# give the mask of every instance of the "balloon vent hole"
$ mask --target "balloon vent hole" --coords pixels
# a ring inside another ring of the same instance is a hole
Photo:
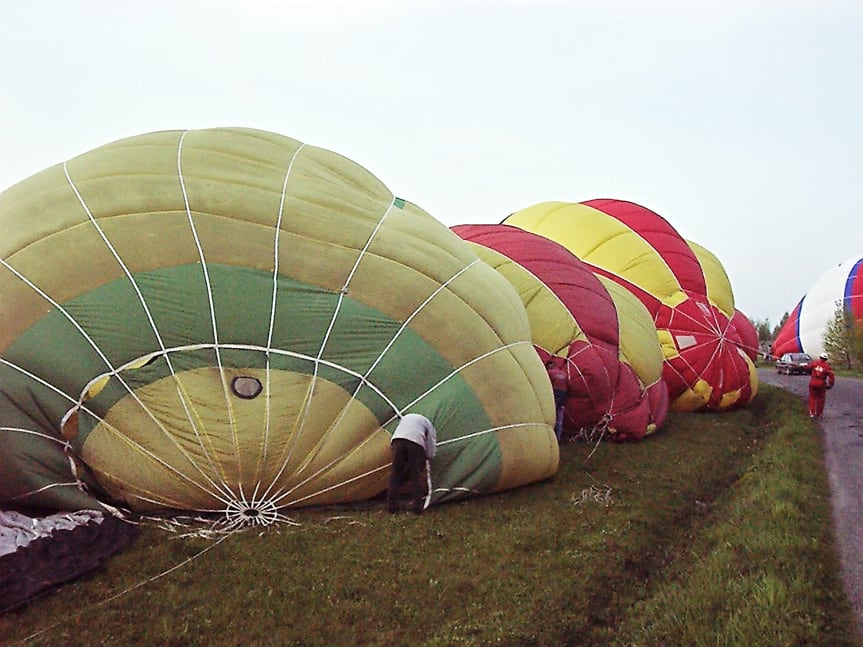
[[[243,376],[233,377],[231,384],[231,391],[238,397],[244,399],[251,399],[255,398],[262,392],[263,388],[261,383],[256,377]]]
[[[260,511],[254,508],[249,508],[245,510],[244,509],[243,514],[248,517],[257,517],[260,515]]]

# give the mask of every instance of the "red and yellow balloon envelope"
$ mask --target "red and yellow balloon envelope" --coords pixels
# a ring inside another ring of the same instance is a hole
[[[521,296],[529,317],[533,341],[543,362],[552,358],[566,369],[569,380],[569,396],[565,410],[564,427],[568,433],[601,427],[613,440],[635,440],[653,432],[664,421],[668,405],[666,389],[661,379],[662,356],[649,315],[641,304],[608,288],[592,270],[561,245],[547,238],[508,225],[460,225],[452,228],[458,235],[473,244],[478,255],[507,279]]]
[[[630,202],[615,200],[594,200],[582,203],[547,202],[528,207],[507,217],[504,222],[544,236],[562,244],[597,273],[624,287],[641,301],[652,317],[664,357],[663,378],[668,388],[672,410],[683,411],[727,409],[744,405],[754,397],[757,387],[757,375],[753,361],[745,349],[752,339],[738,332],[730,287],[714,256],[700,247],[698,254],[666,220],[650,210]],[[699,254],[705,259],[703,266]]]
[[[368,171],[344,157],[273,133],[244,129],[155,132],[109,144],[39,173],[0,194],[0,302],[9,305],[0,311],[0,502],[59,509],[95,507],[104,501],[138,510],[171,509],[221,512],[237,522],[271,519],[283,508],[369,499],[385,490],[389,466],[389,439],[400,415],[411,410],[430,417],[438,429],[439,452],[432,465],[432,502],[515,487],[552,476],[558,465],[553,403],[544,367],[534,350],[525,308],[509,283],[479,259],[461,239],[417,206],[395,196]]]

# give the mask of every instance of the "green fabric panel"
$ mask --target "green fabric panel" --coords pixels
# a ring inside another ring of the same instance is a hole
[[[72,405],[74,401],[65,397],[21,372],[3,364],[0,367],[0,418],[0,426],[19,426],[54,437],[59,438],[59,423],[63,415]],[[36,375],[40,375],[39,370],[42,367],[36,366]]]
[[[322,358],[364,375],[397,332],[398,336],[368,378],[401,407],[409,405],[452,370],[439,353],[410,329],[399,332],[399,323],[346,297]],[[125,362],[158,350],[152,330],[137,296],[128,281],[121,278],[64,305],[83,325],[100,348],[118,348],[112,360]],[[208,304],[202,304],[201,266],[183,266],[137,275],[136,281],[165,342],[183,345],[213,338]],[[225,266],[209,266],[220,342],[264,346],[268,335],[272,282],[271,273]],[[65,317],[54,311],[18,339],[7,354],[15,361],[47,357],[41,340],[50,338],[61,360],[50,369],[40,364],[36,372],[64,382],[68,393],[75,398],[92,377],[107,372],[103,362]],[[280,277],[273,345],[315,357],[339,299],[336,294]],[[437,474],[450,487],[490,488],[497,482],[500,453],[494,434],[487,434],[440,452]],[[482,405],[457,374],[418,404],[418,410],[428,410],[434,419],[448,416],[447,428],[458,430],[489,426]],[[165,357],[157,357],[145,366],[122,371],[122,379],[133,389],[169,375],[170,371]],[[175,372],[216,365],[214,349],[200,349],[169,354]],[[110,379],[98,395],[86,402],[86,407],[100,415],[129,393],[117,378]],[[262,351],[222,349],[221,358],[225,367],[264,367],[267,359]],[[359,389],[356,397],[384,423],[394,415],[391,407],[368,387]],[[360,380],[343,371],[321,364],[318,376],[353,394]],[[271,368],[310,374],[314,365],[308,360],[271,353]],[[83,411],[79,414],[79,434],[72,444],[80,449],[97,420]],[[58,421],[71,403],[53,394],[44,394],[57,402],[52,417]],[[224,407],[224,396],[220,389],[212,394],[215,407]]]
[[[116,366],[159,350],[153,331],[133,290],[127,288],[129,282],[124,279],[103,286],[63,306],[76,317],[86,312],[80,323],[90,337]],[[67,390],[75,399],[88,381],[108,369],[77,329],[55,310],[18,338],[7,354],[9,361],[31,368],[54,383],[68,381]],[[209,270],[214,299],[220,343],[266,346],[269,323],[272,277],[265,272],[214,265]],[[189,312],[203,305],[195,297],[201,293],[193,279],[202,272],[197,266],[170,268],[135,277],[163,339],[168,347],[211,342],[213,337],[208,305],[195,316]],[[337,305],[337,295],[280,276],[273,346],[316,357]],[[400,323],[349,298],[344,298],[322,358],[364,375],[399,331]],[[386,392],[400,393],[400,405],[407,405],[433,383],[416,379],[416,366],[423,366],[426,377],[446,375],[453,370],[437,352],[409,329],[404,329],[369,377]],[[136,381],[163,377],[168,366],[161,361],[154,366],[131,371]],[[187,365],[178,365],[177,370],[215,364],[213,350],[192,353]],[[46,365],[44,339],[52,340],[51,348],[62,361]],[[245,358],[235,366],[257,366],[261,361]],[[272,362],[292,362],[273,354]],[[290,368],[303,371],[311,368]]]
[[[75,485],[76,479],[63,448],[65,442],[53,428],[51,417],[67,408],[65,399],[3,365],[0,369],[0,384],[4,385],[0,393],[0,419],[2,423],[0,430],[0,503],[71,510],[99,507],[95,498]],[[96,486],[83,469],[79,475],[91,490]]]
[[[157,338],[146,312],[131,282],[120,278],[62,305],[115,367],[160,349]],[[18,337],[3,356],[11,362],[29,369],[76,398],[90,378],[108,371],[109,367],[78,329],[59,311],[53,310]],[[167,347],[195,342],[212,342],[212,328],[200,314],[202,306],[208,310],[206,292],[203,286],[202,273],[198,267],[197,272],[187,270],[180,276],[170,271],[146,273],[135,278]]]
[[[502,457],[500,445],[494,433],[472,435],[469,439],[446,442],[453,439],[451,434],[438,434],[438,450],[431,467],[433,492],[432,502],[436,503],[465,496],[462,488],[470,489],[474,494],[491,491],[499,482]],[[464,396],[456,379],[435,390],[433,397],[423,401],[411,411],[424,415],[435,422],[436,427],[465,433],[469,430],[488,429],[491,423],[481,410],[479,419],[478,412]],[[397,419],[387,426],[388,431],[393,432],[397,424]]]

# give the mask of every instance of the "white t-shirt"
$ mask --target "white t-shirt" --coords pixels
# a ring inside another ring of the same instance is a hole
[[[436,451],[436,431],[433,425],[429,419],[421,414],[411,413],[404,415],[400,421],[392,437],[391,441],[400,438],[408,440],[417,444],[424,448],[427,458],[430,459],[434,458]]]

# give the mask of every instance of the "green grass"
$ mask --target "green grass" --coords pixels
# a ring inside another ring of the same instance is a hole
[[[449,645],[771,646],[782,645],[858,646],[850,608],[842,590],[833,540],[827,482],[822,463],[820,440],[797,397],[764,385],[755,401],[744,410],[721,414],[675,414],[657,435],[638,444],[564,445],[560,471],[553,480],[508,492],[435,507],[422,516],[385,514],[382,503],[295,512],[299,526],[233,535],[222,541],[176,537],[147,525],[136,544],[90,577],[0,617],[0,645],[31,636],[30,645],[264,646]]]

